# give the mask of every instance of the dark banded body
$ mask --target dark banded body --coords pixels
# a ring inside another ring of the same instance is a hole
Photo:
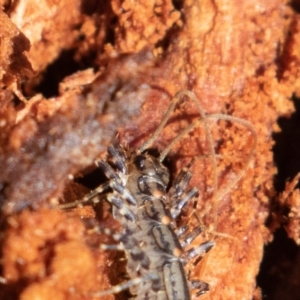
[[[133,284],[128,284],[131,292],[139,300],[149,299],[154,300],[190,300],[192,286],[189,282],[184,269],[184,264],[189,258],[185,253],[177,233],[175,218],[171,215],[171,210],[178,212],[183,205],[181,201],[184,195],[186,203],[197,195],[197,190],[185,191],[186,187],[191,177],[188,169],[182,172],[169,191],[167,190],[170,175],[168,169],[156,158],[146,153],[138,154],[134,152],[127,154],[120,146],[112,147],[108,149],[110,164],[101,161],[98,166],[103,169],[107,177],[113,182],[109,185],[114,191],[106,198],[112,203],[114,218],[120,222],[123,228],[120,240],[125,252],[127,260],[126,270]],[[213,244],[199,245],[207,252]],[[202,285],[202,293],[208,287]],[[117,288],[112,288],[112,292],[118,292]],[[133,279],[140,278],[139,284]]]
[[[206,114],[195,94],[190,91],[182,90],[175,94],[168,109],[157,128],[149,138],[135,151],[125,151],[119,145],[108,147],[108,160],[95,162],[104,172],[108,180],[80,200],[61,205],[60,208],[66,209],[92,201],[96,204],[99,200],[93,200],[96,195],[106,192],[106,198],[112,205],[114,218],[122,225],[122,232],[112,236],[118,244],[114,245],[100,245],[103,250],[124,250],[127,258],[127,271],[129,280],[108,290],[89,293],[96,297],[117,293],[129,288],[136,300],[188,300],[197,297],[208,290],[208,285],[200,280],[190,280],[184,268],[185,263],[195,258],[197,260],[215,244],[211,242],[206,242],[194,248],[186,249],[199,234],[201,230],[200,226],[189,231],[188,224],[177,228],[176,220],[180,215],[184,206],[192,199],[198,195],[197,188],[186,190],[192,175],[189,169],[192,162],[183,169],[171,185],[170,182],[168,169],[161,163],[175,144],[186,135],[198,126],[203,126],[206,135],[213,172],[213,190],[212,197],[216,207],[213,210],[215,223],[217,219],[217,204],[236,184],[244,175],[254,155],[257,143],[257,134],[251,123],[241,118],[220,114]],[[213,137],[208,120],[212,121],[221,120],[238,123],[250,130],[253,136],[253,144],[250,150],[244,167],[225,188],[219,192],[218,186],[217,159]],[[160,154],[158,158],[145,153],[163,130],[176,106],[185,96],[193,101],[199,112],[199,118],[191,123],[176,136]],[[113,193],[107,193],[108,188]]]

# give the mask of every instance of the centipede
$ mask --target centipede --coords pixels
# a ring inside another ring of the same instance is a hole
[[[198,126],[203,126],[208,141],[209,155],[214,172],[212,196],[215,204],[229,192],[244,175],[252,159],[256,149],[257,137],[255,130],[250,122],[241,118],[224,114],[206,114],[197,97],[192,91],[182,90],[175,94],[168,109],[153,134],[140,146],[136,149],[127,149],[119,144],[114,144],[108,147],[106,159],[96,161],[96,166],[104,172],[107,181],[94,189],[81,199],[73,202],[60,204],[58,208],[66,210],[74,207],[101,201],[96,196],[104,194],[105,200],[111,204],[113,217],[121,226],[121,232],[115,233],[106,228],[105,233],[112,235],[115,245],[100,244],[101,249],[107,251],[113,250],[124,251],[126,259],[126,271],[129,279],[107,290],[90,292],[90,295],[96,298],[128,290],[135,300],[188,300],[197,298],[209,290],[209,284],[199,279],[192,279],[184,267],[190,262],[202,257],[215,245],[214,241],[208,240],[196,246],[191,246],[202,230],[199,225],[191,229],[188,224],[178,225],[178,220],[187,204],[199,198],[199,189],[195,187],[188,187],[193,175],[191,169],[194,162],[193,158],[179,173],[174,180],[170,183],[170,171],[163,163],[167,155],[176,143]],[[237,123],[247,128],[251,132],[252,140],[252,145],[243,169],[222,191],[218,189],[217,159],[209,121],[220,121]],[[176,107],[184,99],[194,101],[200,116],[179,133],[157,156],[152,155],[149,150],[154,142],[162,132]],[[216,216],[216,208],[212,213]]]

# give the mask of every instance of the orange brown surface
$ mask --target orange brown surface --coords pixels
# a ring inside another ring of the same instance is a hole
[[[279,202],[283,208],[288,207],[289,211],[287,216],[283,213],[277,214],[285,219],[285,227],[288,234],[290,238],[294,240],[299,246],[300,242],[300,200],[299,189],[296,189],[296,186],[299,180],[300,174],[297,175],[291,182],[287,182],[285,189],[283,193],[279,195]]]
[[[106,278],[100,275],[107,272],[105,264],[98,264],[97,261],[108,261],[107,255],[104,253],[93,252],[86,242],[85,235],[87,235],[85,227],[79,218],[66,217],[66,215],[59,211],[42,209],[37,212],[31,212],[25,209],[20,215],[7,218],[8,227],[6,231],[5,245],[2,256],[5,261],[3,268],[3,274],[7,281],[15,284],[7,285],[1,292],[1,299],[12,299],[19,294],[20,299],[64,299],[68,298],[77,299],[85,299],[84,294],[88,292],[96,286],[107,286]],[[52,220],[45,223],[45,219]]]
[[[133,147],[142,143],[158,125],[172,97],[178,90],[185,89],[195,92],[207,114],[220,112],[249,120],[257,132],[258,144],[251,165],[238,185],[216,202],[212,197],[212,168],[207,141],[203,129],[197,128],[173,148],[168,156],[174,177],[194,156],[192,185],[201,189],[196,213],[206,230],[200,239],[213,239],[217,244],[198,266],[190,266],[194,278],[200,278],[209,283],[211,290],[200,299],[259,299],[260,295],[256,280],[263,254],[264,244],[272,240],[274,231],[283,218],[291,237],[299,239],[294,225],[299,221],[297,192],[283,201],[275,197],[273,178],[277,171],[273,159],[273,132],[278,132],[277,118],[290,116],[295,108],[290,100],[293,94],[299,95],[300,17],[285,1],[148,1],[144,4],[127,1],[107,1],[100,4],[96,1],[46,1],[41,5],[29,0],[20,0],[10,5],[5,3],[0,26],[11,29],[1,32],[1,62],[0,145],[2,224],[2,274],[7,282],[0,291],[8,299],[77,299],[92,299],[90,292],[106,288],[107,280],[105,266],[109,264],[104,253],[98,253],[89,244],[85,227],[77,215],[50,209],[61,197],[74,199],[73,189],[65,189],[74,176],[80,178],[93,171],[93,161],[105,153],[106,146],[114,140],[118,131],[121,143]],[[221,192],[243,169],[254,140],[247,128],[223,122],[210,122],[218,158],[217,173]],[[161,150],[188,124],[200,115],[192,101],[184,101],[179,105],[170,122],[153,146]],[[20,87],[28,103],[20,103],[6,88],[10,84]],[[102,214],[90,207],[77,214],[101,223]],[[289,214],[272,212],[271,198],[290,210]],[[266,226],[267,218],[276,215],[272,226]],[[31,66],[35,72],[28,74],[23,70],[31,70]],[[189,221],[186,215],[180,222]],[[84,183],[89,188],[96,184]]]

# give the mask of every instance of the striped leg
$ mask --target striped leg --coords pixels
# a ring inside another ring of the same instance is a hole
[[[191,160],[191,161],[179,174],[175,180],[170,190],[170,203],[169,203],[171,215],[173,219],[176,219],[179,215],[180,214],[182,209],[186,204],[188,202],[192,199],[198,195],[198,189],[194,188],[186,192],[186,190],[192,176],[190,169],[194,161],[195,160]]]
[[[86,203],[92,200],[94,204],[100,201],[97,199],[93,199],[96,195],[100,194],[106,191],[110,188],[110,182],[107,182],[99,186],[95,189],[91,191],[81,199],[80,200],[76,200],[72,202],[58,205],[58,208],[63,209],[68,209],[84,205]]]
[[[157,276],[154,274],[148,274],[143,276],[132,279],[124,283],[114,286],[110,289],[103,291],[92,293],[91,296],[96,297],[101,297],[107,295],[116,294],[128,289],[134,286],[140,285],[144,282],[149,280],[153,281],[157,279]]]
[[[209,291],[209,286],[206,282],[199,280],[191,280],[190,283],[191,283],[191,287],[192,289],[197,291],[195,295],[193,295],[192,299],[196,299],[197,298],[201,295]]]
[[[106,161],[100,160],[95,162],[98,167],[103,171],[108,180],[109,181],[99,186],[93,190],[81,199],[70,203],[64,204],[57,206],[61,209],[66,209],[75,207],[80,206],[93,199],[97,195],[102,193],[106,191],[110,188],[122,194],[126,198],[128,202],[136,203],[133,197],[127,191],[124,187],[126,178],[127,169],[126,164],[126,156],[124,151],[121,147],[115,146],[108,147],[108,152],[113,163],[117,169],[116,172]],[[96,199],[91,202],[96,203],[100,200]]]

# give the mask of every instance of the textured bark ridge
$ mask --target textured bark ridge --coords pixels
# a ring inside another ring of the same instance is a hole
[[[134,148],[146,140],[158,125],[177,90],[186,89],[195,93],[207,114],[222,113],[245,119],[251,123],[257,132],[258,142],[252,163],[240,182],[217,202],[212,198],[213,172],[207,138],[201,125],[174,145],[168,156],[173,178],[194,157],[192,185],[199,188],[200,194],[195,213],[197,217],[191,216],[192,207],[188,207],[186,214],[179,222],[201,223],[205,231],[194,243],[209,239],[216,241],[216,245],[199,264],[187,266],[191,271],[191,276],[209,283],[211,290],[200,299],[262,299],[256,280],[263,254],[264,245],[272,240],[275,229],[284,224],[290,237],[299,245],[299,194],[295,187],[297,179],[286,185],[285,193],[278,195],[272,183],[277,172],[273,157],[273,133],[280,130],[276,120],[280,117],[289,117],[294,111],[293,103],[289,99],[300,92],[300,16],[283,1],[154,1],[77,1],[72,0],[35,2],[31,0],[21,0],[10,4],[2,1],[3,11],[0,15],[1,34],[0,67],[1,92],[0,97],[0,165],[0,196],[2,225],[2,274],[4,283],[0,288],[1,299],[94,299],[89,293],[103,290],[121,281],[124,264],[117,253],[101,252],[97,246],[101,242],[109,242],[108,237],[90,233],[93,224],[118,229],[106,203],[78,208],[71,212],[59,211],[53,207],[59,202],[80,199],[88,190],[103,182],[103,174],[99,176],[93,164],[94,160],[105,155],[106,147],[117,139],[123,145]],[[254,139],[249,130],[233,122],[221,121],[209,121],[217,156],[218,189],[222,191],[244,168]],[[192,101],[186,99],[181,101],[163,132],[152,145],[161,152],[175,136],[200,116]],[[294,283],[284,282],[292,289],[298,290]],[[296,299],[296,293],[291,293],[288,299]]]

